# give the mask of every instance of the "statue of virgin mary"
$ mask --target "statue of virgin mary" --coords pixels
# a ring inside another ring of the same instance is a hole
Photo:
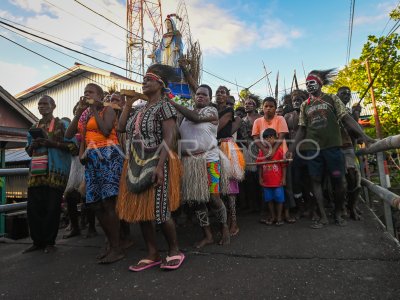
[[[170,14],[172,15],[168,15],[165,21],[165,24],[167,31],[163,36],[158,47],[154,53],[154,62],[160,64],[168,65],[179,69],[178,59],[179,60],[183,54],[183,46],[181,33],[177,29],[176,24],[172,17],[180,18],[174,14]]]

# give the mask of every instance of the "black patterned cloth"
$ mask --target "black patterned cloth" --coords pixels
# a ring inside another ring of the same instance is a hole
[[[151,149],[156,152],[158,147],[163,143],[162,124],[163,121],[171,118],[176,118],[177,113],[174,107],[167,100],[161,100],[150,106],[147,105],[135,110],[128,120],[127,125],[127,133],[128,143],[132,142],[134,138],[140,138],[146,148]],[[155,218],[156,223],[159,224],[163,223],[169,219],[171,215],[168,205],[168,188],[169,184],[168,161],[166,161],[163,166],[164,176],[164,180],[161,186],[157,187],[155,191]],[[130,150],[128,150],[128,154],[131,155]]]

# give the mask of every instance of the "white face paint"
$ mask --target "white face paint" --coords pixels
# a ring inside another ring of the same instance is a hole
[[[306,88],[308,93],[313,94],[319,90],[320,89],[320,85],[319,84],[316,80],[313,79],[311,80],[306,81]]]

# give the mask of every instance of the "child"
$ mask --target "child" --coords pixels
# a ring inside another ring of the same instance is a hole
[[[287,183],[285,182],[286,174],[286,165],[282,162],[276,162],[278,163],[263,164],[259,165],[259,180],[263,190],[263,198],[266,203],[268,203],[268,208],[271,216],[270,218],[262,219],[261,222],[271,226],[275,221],[277,226],[283,225],[282,216],[283,204],[285,200],[284,195],[284,190],[283,186]],[[272,149],[277,138],[276,130],[272,128],[268,128],[263,132],[262,136],[267,145]],[[258,162],[277,161],[285,159],[284,158],[282,147],[279,147],[273,157],[266,159],[261,150],[256,161]]]

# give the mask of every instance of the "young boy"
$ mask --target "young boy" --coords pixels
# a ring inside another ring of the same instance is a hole
[[[285,202],[284,189],[286,174],[286,165],[282,162],[271,163],[259,165],[259,176],[260,184],[263,189],[263,200],[267,203],[271,218],[262,219],[261,222],[270,225],[274,223],[278,226],[284,225],[282,218],[283,203]],[[277,132],[272,128],[268,128],[262,133],[262,137],[269,147],[269,149],[273,149],[275,143],[277,138]],[[260,151],[256,162],[278,161],[284,159],[282,147],[279,147],[275,153],[270,159],[266,159],[262,151]]]

